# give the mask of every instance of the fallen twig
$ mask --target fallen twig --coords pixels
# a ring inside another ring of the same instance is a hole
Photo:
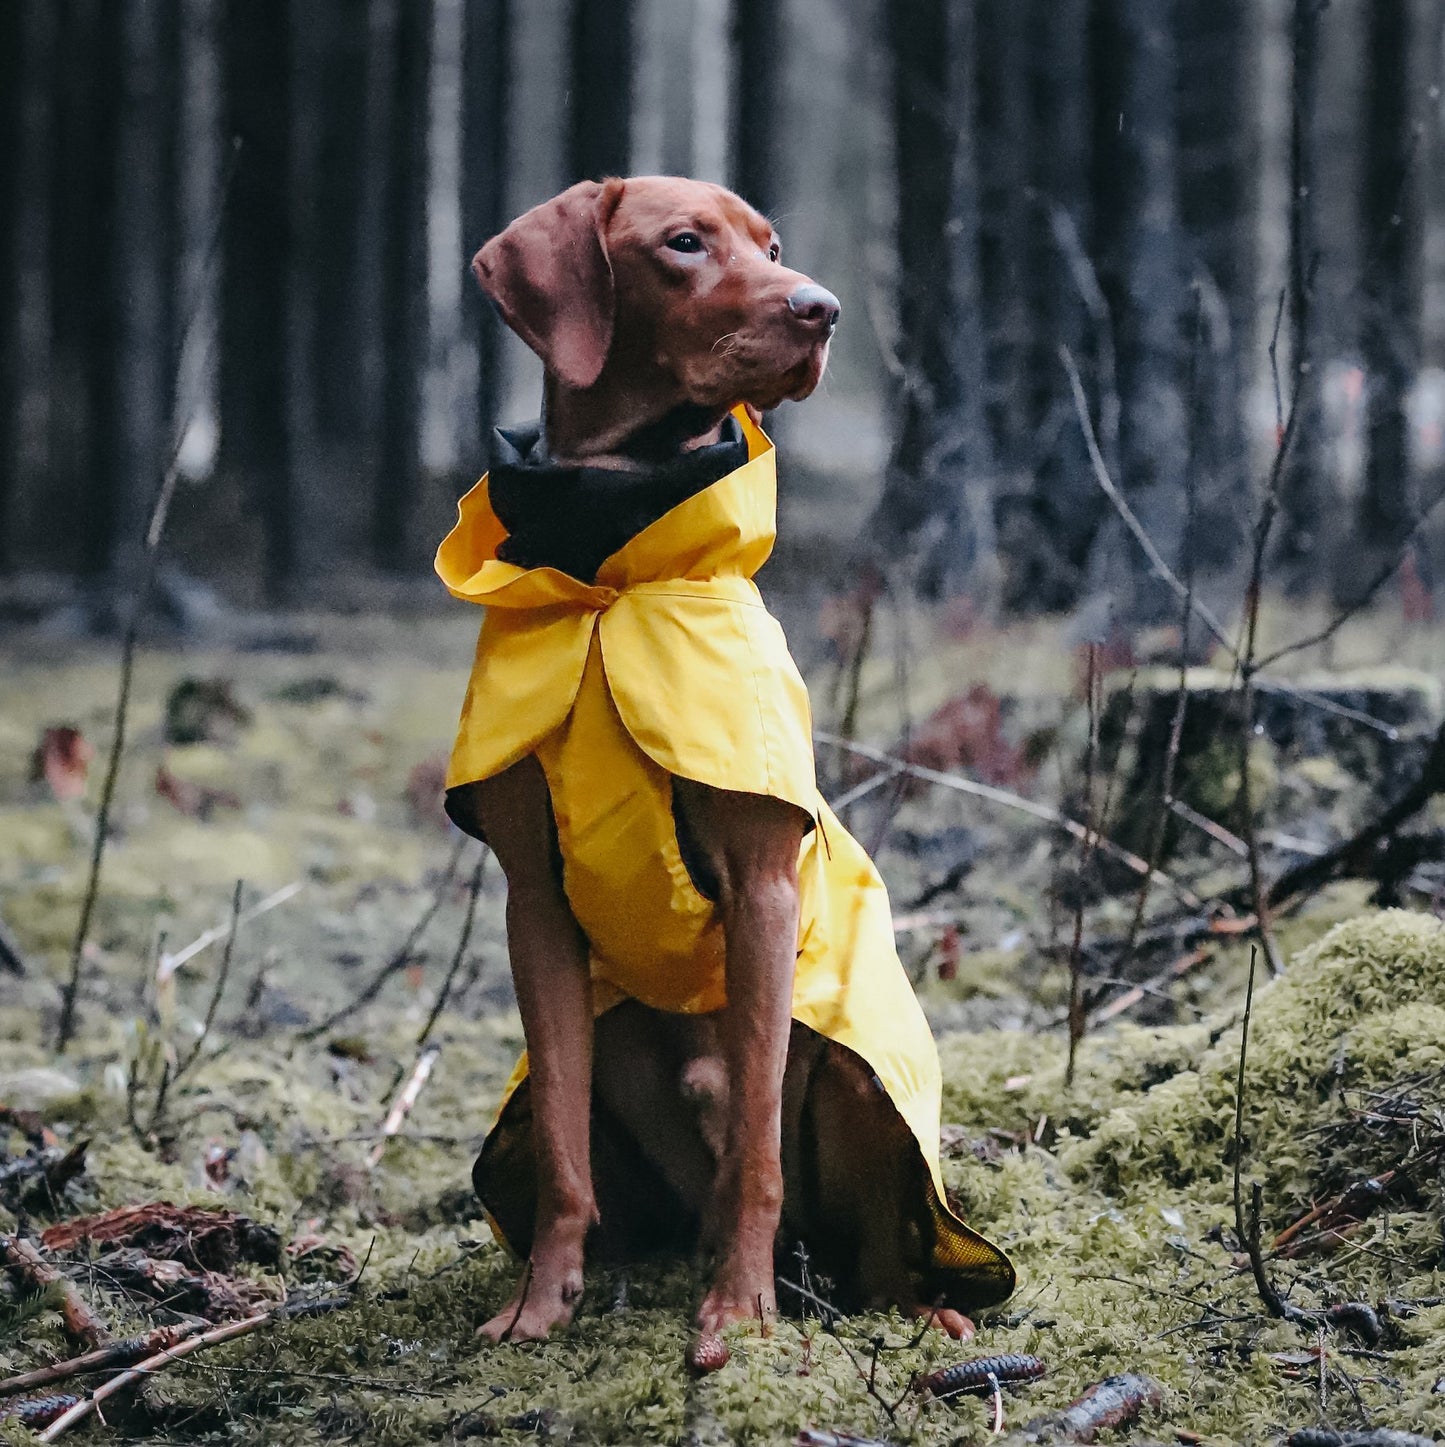
[[[1051,1434],[1046,1440],[1091,1444],[1100,1432],[1129,1425],[1139,1417],[1145,1408],[1159,1405],[1162,1400],[1162,1388],[1151,1378],[1133,1372],[1108,1377],[1096,1384],[1058,1414],[1029,1422],[1024,1429],[1025,1433]]]
[[[806,1427],[801,1429],[794,1440],[794,1447],[894,1447],[890,1442],[858,1434],[845,1430],[834,1430]]]
[[[835,814],[839,814],[850,806],[897,779],[902,771],[896,763],[881,769],[835,798],[829,801],[829,806]]]
[[[227,1323],[181,1341],[136,1364],[99,1386],[88,1396],[78,1401],[38,1436],[41,1442],[52,1442],[73,1425],[98,1410],[102,1402],[119,1392],[142,1381],[164,1368],[170,1363],[205,1347],[215,1345],[255,1331],[264,1326],[277,1322],[349,1305],[353,1298],[348,1296],[321,1301],[282,1305],[271,1310]]]
[[[294,881],[278,889],[238,915],[234,915],[229,923],[208,929],[181,950],[173,954],[162,951],[157,962],[156,979],[158,984],[163,984],[171,978],[180,967],[213,944],[229,938],[235,928],[252,921],[292,898],[304,888],[304,881]]]
[[[170,1092],[197,1062],[211,1031],[229,977],[235,945],[241,923],[243,882],[238,879],[234,889],[230,922],[225,932],[225,943],[220,964],[200,1031],[188,1050],[178,1058],[173,1068],[163,1069],[152,1106],[147,1134],[154,1134],[163,1120]],[[168,980],[173,977],[173,970],[163,978]]]
[[[108,1345],[112,1339],[109,1330],[71,1282],[52,1264],[44,1259],[32,1243],[21,1236],[0,1237],[0,1252],[12,1274],[32,1289],[39,1290],[58,1282],[62,1293],[61,1314],[66,1333],[76,1343],[92,1348]]]
[[[380,1162],[387,1143],[399,1130],[414,1106],[431,1073],[441,1049],[440,1045],[428,1044],[421,1052],[407,1081],[392,1104],[381,1129],[381,1137],[368,1154],[369,1164],[374,1167]]]
[[[1093,1024],[1103,1024],[1139,1004],[1148,996],[1155,993],[1163,986],[1182,977],[1210,958],[1209,952],[1202,948],[1196,948],[1174,960],[1167,968],[1146,981],[1130,987],[1096,1011],[1093,1017]]]
[[[981,798],[1030,815],[1064,831],[1082,842],[1094,833],[1082,824],[1052,808],[1003,789],[980,783],[965,776],[908,763],[882,750],[818,729],[813,735],[817,742],[847,751],[879,763],[897,766],[897,772],[958,792]],[[1189,889],[1160,870],[1151,871],[1146,861],[1103,835],[1094,838],[1094,847],[1123,864],[1134,873],[1147,876],[1195,910],[1205,909],[1204,902]]]
[[[297,1039],[304,1042],[315,1039],[357,1013],[378,996],[387,982],[413,960],[416,946],[440,908],[455,877],[467,839],[464,835],[455,843],[442,879],[427,906],[414,924],[400,947],[390,956],[373,977],[349,1003],[339,1008],[320,1022],[298,1033]]]
[[[1240,858],[1247,858],[1249,846],[1244,840],[1215,821],[1202,814],[1180,799],[1172,798],[1168,800],[1168,809],[1182,820],[1200,831]]]
[[[174,1325],[163,1325],[141,1335],[117,1341],[77,1357],[13,1376],[0,1382],[0,1396],[9,1396],[73,1377],[111,1368],[128,1366],[169,1347],[201,1330],[203,1325],[197,1321]]]
[[[1436,1447],[1435,1440],[1415,1433],[1393,1429],[1377,1428],[1341,1433],[1325,1427],[1297,1429],[1286,1438],[1285,1447]]]
[[[454,954],[434,1005],[415,1043],[419,1049],[426,1044],[449,999],[455,979],[464,959],[473,931],[478,901],[485,872],[487,853],[484,849],[479,854],[469,882],[467,903],[462,927]]]
[[[1275,907],[1316,891],[1366,851],[1398,829],[1404,822],[1420,811],[1430,799],[1445,792],[1445,723],[1436,734],[1419,775],[1395,802],[1350,837],[1317,856],[1289,869],[1277,879],[1269,891],[1268,902]]]

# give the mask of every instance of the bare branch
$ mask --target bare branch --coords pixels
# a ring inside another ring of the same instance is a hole
[[[882,750],[823,731],[814,731],[814,741],[850,752],[879,764],[896,765],[899,773],[958,792],[981,798],[1030,815],[1064,831],[1082,841],[1096,833],[1056,810],[1006,790],[977,782],[959,774],[944,772],[909,763]],[[1204,902],[1185,886],[1159,870],[1151,870],[1146,861],[1106,837],[1097,836],[1094,846],[1138,874],[1148,874],[1157,885],[1167,889],[1194,910],[1203,910]]]
[[[1195,597],[1169,566],[1110,475],[1097,441],[1078,369],[1067,346],[1060,344],[1058,354],[1068,374],[1076,411],[1084,436],[1095,478],[1148,559],[1154,574],[1183,600],[1188,600],[1190,608],[1232,658],[1237,657],[1236,650],[1222,624],[1206,604]]]

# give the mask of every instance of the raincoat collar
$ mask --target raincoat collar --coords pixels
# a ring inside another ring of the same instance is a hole
[[[748,460],[740,467],[681,502],[642,529],[602,562],[591,585],[553,567],[524,568],[498,557],[508,534],[491,504],[488,476],[484,478],[459,501],[457,523],[438,548],[434,568],[454,597],[491,606],[535,608],[566,604],[585,609],[606,609],[621,591],[638,585],[676,579],[698,584],[714,578],[751,578],[770,554],[775,535],[776,485],[775,450],[771,441],[740,406],[733,413],[747,447]]]

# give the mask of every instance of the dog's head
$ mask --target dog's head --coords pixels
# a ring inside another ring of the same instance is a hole
[[[840,308],[836,298],[805,275],[782,266],[780,240],[768,221],[736,195],[717,185],[672,177],[642,177],[579,183],[520,217],[477,252],[472,270],[509,325],[541,358],[551,380],[577,392],[604,389],[647,420],[685,403],[720,416],[740,402],[760,411],[810,395],[822,376]]]

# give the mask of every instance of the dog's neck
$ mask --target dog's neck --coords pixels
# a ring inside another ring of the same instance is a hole
[[[718,441],[729,407],[704,407],[677,397],[674,389],[640,389],[610,380],[605,371],[595,386],[584,390],[567,387],[550,374],[545,377],[541,415],[542,445],[548,456],[558,463],[630,470],[655,465]]]

